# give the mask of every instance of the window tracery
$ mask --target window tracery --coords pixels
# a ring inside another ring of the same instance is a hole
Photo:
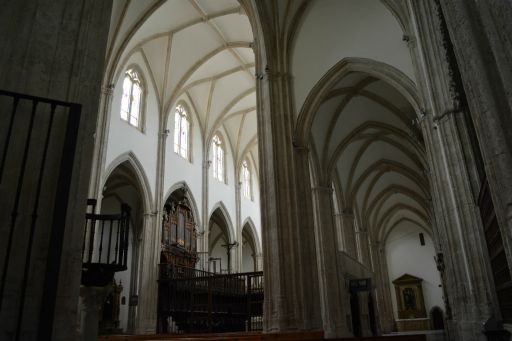
[[[122,119],[126,121],[131,125],[140,129],[141,127],[141,117],[143,98],[143,88],[140,76],[134,69],[128,69],[125,74],[123,85],[123,92],[121,102],[121,110],[120,115]]]
[[[184,106],[180,104],[176,107],[175,112],[175,118],[174,141],[174,152],[186,159],[189,160],[189,152],[190,130],[190,122],[187,111],[185,110]]]

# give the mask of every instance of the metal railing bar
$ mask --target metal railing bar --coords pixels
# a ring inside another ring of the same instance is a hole
[[[53,220],[49,246],[48,250],[46,274],[41,305],[41,310],[38,328],[38,340],[52,340],[54,315],[61,263],[63,244],[68,208],[76,145],[81,114],[81,105],[75,104],[70,106],[62,155],[59,174],[59,181],[57,185],[55,200],[53,211]]]
[[[110,262],[111,247],[112,233],[112,228],[110,228],[109,235],[108,247],[107,260],[107,264],[111,263]]]
[[[28,243],[25,260],[25,264],[23,276],[20,303],[20,308],[18,316],[18,323],[16,331],[16,339],[19,339],[19,335],[21,331],[22,318],[24,310],[24,306],[28,281],[28,274],[30,269],[32,249],[34,237],[36,223],[38,215],[38,209],[42,185],[48,150],[52,127],[55,115],[56,105],[52,104],[51,106],[50,117],[46,134],[43,150],[41,165],[39,170],[37,186],[33,210]]]
[[[10,119],[6,136],[4,146],[4,148],[1,161],[0,162],[0,183],[2,182],[5,163],[12,133],[15,115],[19,103],[19,99],[18,97],[14,97],[12,107]]]
[[[46,98],[32,95],[24,94],[19,93],[5,90],[0,90],[0,96],[4,96],[22,99],[25,100],[32,101],[49,104],[54,104],[57,106],[71,108],[75,106],[81,107],[81,105],[76,103],[70,102],[66,102],[59,100]]]
[[[105,222],[103,219],[101,222],[101,228],[100,241],[98,257],[98,263],[102,262],[101,261],[101,257],[103,246],[103,242],[104,228]]]
[[[28,155],[33,128],[34,119],[37,107],[37,102],[33,102],[27,137],[25,143],[22,159],[21,170],[19,174],[16,193],[14,201],[14,206],[12,209],[11,218],[9,228],[9,233],[6,253],[3,266],[3,270],[0,287],[0,311],[2,308],[5,286],[11,251],[14,232],[18,215],[19,204],[23,185]]]

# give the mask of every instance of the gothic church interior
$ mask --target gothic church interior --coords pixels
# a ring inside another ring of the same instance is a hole
[[[236,332],[243,337],[302,335],[301,339],[409,338],[413,340],[491,340],[494,335],[508,340],[512,331],[512,133],[512,3],[470,0],[34,0],[7,3],[0,15],[0,34],[4,50],[0,56],[0,208],[1,220],[0,340],[95,340],[116,335],[159,335],[163,339],[183,334]]]

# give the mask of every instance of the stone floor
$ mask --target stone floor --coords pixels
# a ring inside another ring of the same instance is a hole
[[[402,332],[395,332],[388,334],[382,335],[385,336],[391,336],[410,335],[415,335],[422,334],[426,336],[426,340],[429,341],[444,341],[445,339],[445,334],[443,330],[428,330],[424,331],[420,331]]]

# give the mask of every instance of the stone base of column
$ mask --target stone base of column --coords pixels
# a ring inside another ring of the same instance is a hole
[[[108,287],[91,287],[81,286],[80,291],[80,299],[81,315],[80,332],[82,341],[96,341],[98,337],[98,330],[103,304],[109,292],[110,288]]]

